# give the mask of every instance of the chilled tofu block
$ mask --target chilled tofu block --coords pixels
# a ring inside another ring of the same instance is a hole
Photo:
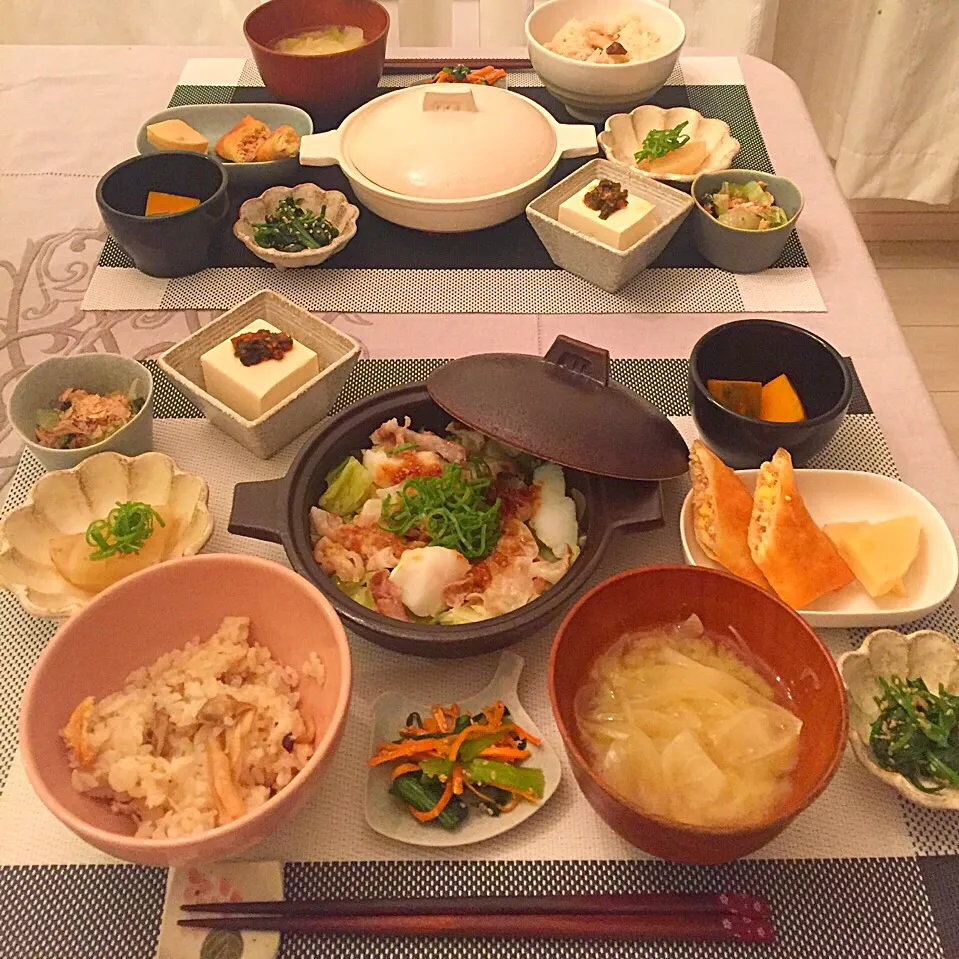
[[[282,335],[280,330],[263,320],[257,320],[200,356],[205,388],[211,395],[246,419],[254,420],[271,410],[319,373],[319,361],[316,353],[293,339],[291,348],[281,353],[278,358],[269,356],[251,365],[243,365],[233,341],[244,335],[263,331]]]
[[[822,528],[853,573],[872,597],[880,597],[890,593],[901,596],[905,595],[903,579],[919,552],[921,529],[919,521],[913,516],[905,516],[876,523],[854,522],[828,524]]]
[[[612,213],[605,219],[601,218],[600,211],[590,208],[584,200],[585,195],[599,185],[599,180],[593,180],[559,206],[558,222],[621,251],[628,249],[654,229],[657,224],[656,214],[652,204],[636,195],[628,194],[626,206]]]
[[[206,153],[209,148],[209,140],[180,119],[169,119],[148,125],[146,131],[148,142],[160,150],[187,150],[200,153]]]

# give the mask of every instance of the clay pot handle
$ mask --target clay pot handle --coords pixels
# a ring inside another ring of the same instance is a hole
[[[282,543],[281,529],[282,523],[281,500],[279,494],[284,478],[265,481],[240,483],[235,486],[228,531],[233,534],[276,543]]]

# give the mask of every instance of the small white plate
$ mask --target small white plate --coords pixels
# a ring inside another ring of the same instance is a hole
[[[919,492],[897,480],[874,473],[838,470],[805,469],[796,471],[797,482],[804,501],[814,521],[821,526],[833,522],[864,521],[877,522],[903,515],[915,515],[922,527],[919,553],[904,580],[906,595],[872,598],[858,582],[822,597],[807,609],[797,611],[812,626],[825,628],[890,626],[910,622],[937,609],[953,592],[959,576],[959,559],[951,532],[940,514]],[[723,567],[706,556],[695,537],[692,515],[692,495],[691,491],[684,501],[680,516],[680,535],[687,564],[719,569]],[[758,469],[736,471],[751,492],[754,488]]]
[[[518,681],[525,661],[513,652],[504,652],[493,677],[483,690],[466,698],[447,693],[433,696],[429,702],[413,699],[396,692],[385,692],[374,703],[370,756],[383,741],[395,739],[409,714],[415,711],[425,715],[431,702],[458,702],[462,711],[477,712],[501,699],[521,727],[543,741],[541,746],[532,748],[528,765],[543,769],[545,780],[544,797],[539,803],[523,802],[512,812],[496,817],[488,816],[480,809],[471,809],[468,817],[456,831],[447,831],[439,827],[421,824],[411,817],[400,801],[389,793],[391,763],[371,767],[368,775],[365,808],[367,824],[383,836],[413,845],[436,847],[461,846],[489,839],[509,830],[523,822],[542,808],[556,790],[561,776],[561,764],[558,756],[544,739],[518,700]]]

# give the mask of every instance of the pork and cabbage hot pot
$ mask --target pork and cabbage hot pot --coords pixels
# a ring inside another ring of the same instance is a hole
[[[364,606],[401,621],[449,625],[478,622],[522,608],[564,577],[582,546],[575,501],[567,494],[563,468],[540,460],[454,422],[442,434],[411,428],[411,417],[392,417],[372,431],[368,448],[341,461],[327,477],[327,488],[311,512],[315,560],[345,594]]]
[[[608,383],[608,353],[561,337],[546,358],[508,354],[483,354],[449,362],[425,383],[391,389],[357,403],[324,423],[306,444],[283,479],[236,485],[229,531],[283,544],[293,568],[319,588],[351,629],[381,646],[430,658],[475,655],[516,643],[548,623],[578,596],[597,567],[616,529],[662,523],[660,480],[685,473],[688,454],[685,443],[666,418],[637,395]],[[598,379],[579,371],[602,366]],[[617,470],[616,447],[627,462]]]

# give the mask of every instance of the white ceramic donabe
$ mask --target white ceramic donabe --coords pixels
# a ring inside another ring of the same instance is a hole
[[[938,692],[941,683],[952,694],[959,694],[959,645],[943,633],[925,630],[906,635],[886,628],[869,634],[859,649],[839,656],[837,664],[847,690],[850,711],[849,740],[855,754],[864,767],[912,802],[928,808],[959,810],[959,787],[948,787],[937,793],[929,794],[918,789],[900,774],[883,768],[875,761],[869,743],[870,727],[879,714],[874,698],[881,693],[876,678],[896,676],[905,679],[922,678],[931,691]]]
[[[405,88],[372,100],[349,115],[337,129],[302,139],[299,162],[308,166],[340,165],[359,200],[373,212],[400,225],[432,232],[465,232],[495,225],[523,213],[528,202],[543,191],[559,159],[598,153],[595,130],[590,126],[559,124],[533,100],[497,87],[449,84]]]
[[[40,478],[24,503],[0,520],[0,586],[13,592],[30,615],[67,618],[89,603],[94,595],[78,589],[63,579],[50,560],[49,543],[56,536],[83,532],[95,520],[105,518],[118,502],[137,501],[156,507],[169,505],[179,519],[179,534],[168,558],[194,555],[204,546],[213,531],[213,520],[208,508],[208,486],[201,476],[180,471],[173,460],[160,452],[149,452],[133,458],[106,451],[90,457],[72,469],[53,472]]]
[[[526,765],[543,769],[545,780],[544,799],[538,803],[523,802],[510,813],[493,818],[479,809],[471,809],[469,816],[456,831],[447,831],[436,825],[421,824],[408,813],[398,799],[389,793],[391,763],[371,767],[368,775],[365,807],[366,821],[375,831],[388,838],[414,845],[433,847],[447,847],[465,845],[485,840],[501,834],[523,822],[542,808],[556,790],[561,776],[561,764],[559,758],[522,707],[518,698],[518,682],[525,661],[515,653],[506,652],[501,655],[495,674],[486,688],[466,699],[447,692],[431,694],[430,700],[413,699],[397,692],[385,692],[374,702],[370,755],[374,753],[381,742],[395,739],[410,713],[428,711],[431,702],[458,702],[462,711],[477,712],[501,699],[521,727],[543,741],[540,747],[531,747],[532,754]]]
[[[705,118],[697,111],[683,107],[667,109],[647,103],[626,114],[616,114],[608,118],[603,132],[599,134],[598,141],[606,157],[612,161],[664,182],[690,184],[698,173],[729,169],[740,150],[740,142],[731,136],[728,124],[716,118]],[[703,141],[707,151],[707,157],[694,174],[653,174],[642,170],[635,161],[635,154],[640,150],[647,135],[651,130],[670,130],[684,122],[688,125],[681,131],[693,140]]]
[[[546,88],[561,101],[572,116],[592,122],[601,122],[612,114],[626,112],[646,101],[665,84],[675,66],[686,37],[685,25],[677,14],[657,0],[551,0],[536,6],[527,18],[525,29],[530,62]],[[647,60],[608,64],[574,60],[551,51],[545,46],[570,19],[610,21],[627,14],[636,14],[649,30],[659,35],[662,44],[656,56]]]
[[[947,524],[929,501],[914,489],[894,479],[873,473],[838,470],[803,469],[795,471],[798,486],[809,513],[819,526],[836,522],[861,521],[876,522],[904,515],[915,515],[922,527],[919,554],[904,579],[906,597],[888,596],[873,599],[858,582],[821,598],[799,613],[813,627],[866,627],[896,625],[912,621],[933,611],[946,601],[956,586],[959,569],[956,546]],[[684,501],[680,516],[680,532],[686,563],[713,568],[723,568],[706,556],[694,536],[691,491]],[[752,493],[758,470],[736,471]]]

